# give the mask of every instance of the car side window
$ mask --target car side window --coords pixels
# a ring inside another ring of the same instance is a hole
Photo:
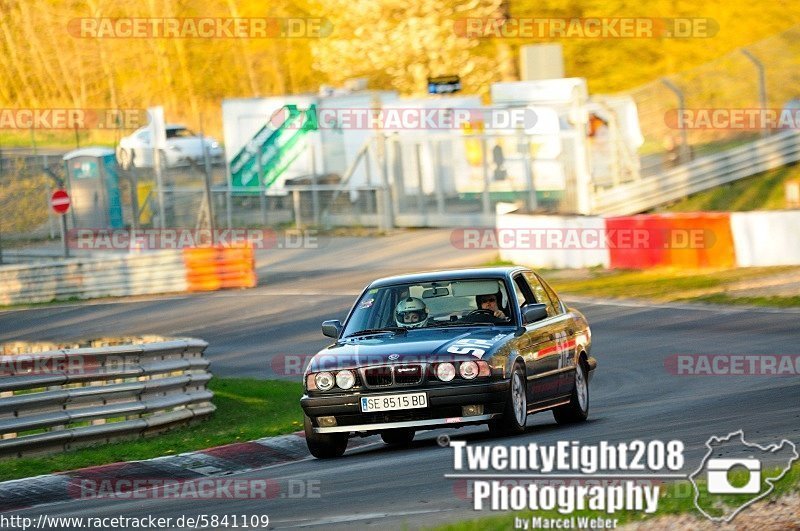
[[[547,282],[538,275],[535,275],[540,282],[551,299],[558,314],[566,313],[566,307],[552,288]]]
[[[520,308],[528,304],[537,303],[527,283],[522,276],[519,274],[514,276],[513,281],[514,288]]]
[[[538,303],[547,305],[547,312],[549,318],[559,314],[560,312],[556,310],[556,307],[534,273],[529,272],[525,272],[524,276],[528,283],[535,298]]]

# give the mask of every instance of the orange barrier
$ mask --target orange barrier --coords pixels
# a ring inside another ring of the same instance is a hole
[[[670,266],[684,268],[719,268],[734,267],[736,263],[729,213],[673,213],[610,218],[606,219],[606,230],[608,236],[611,268],[642,269],[655,266]]]
[[[255,268],[254,252],[252,247],[240,247],[216,246],[215,247],[191,248],[184,249],[183,253],[186,270],[186,278],[189,291],[211,291],[230,288],[245,288],[257,286],[257,279]]]

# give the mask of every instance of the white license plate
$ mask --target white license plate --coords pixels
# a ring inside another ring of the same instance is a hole
[[[426,393],[412,393],[410,394],[382,395],[377,396],[361,397],[361,408],[362,412],[386,411],[421,408],[427,407],[427,397]]]

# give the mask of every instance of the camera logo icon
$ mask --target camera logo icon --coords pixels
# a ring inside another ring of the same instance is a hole
[[[734,459],[723,459],[709,459],[707,463],[707,491],[711,494],[758,494],[761,488],[761,462],[757,459],[738,458]],[[746,483],[739,485],[735,485],[730,474],[747,474],[748,478]]]
[[[692,484],[694,492],[694,504],[700,513],[712,521],[719,523],[728,523],[741,511],[774,491],[776,482],[780,481],[790,470],[794,462],[800,460],[800,455],[795,444],[787,439],[783,439],[776,443],[765,445],[747,442],[742,429],[723,436],[711,436],[705,443],[707,451],[699,466],[688,478]]]

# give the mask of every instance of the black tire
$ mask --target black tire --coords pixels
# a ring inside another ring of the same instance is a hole
[[[587,376],[588,372],[584,364],[581,360],[576,367],[575,374],[575,382],[569,403],[563,406],[553,409],[553,416],[558,424],[571,424],[585,421],[588,417],[589,407],[589,390]],[[580,386],[584,387],[582,392]]]
[[[397,428],[381,432],[381,437],[385,444],[396,446],[406,446],[410,445],[414,438],[415,434],[415,430],[411,428]]]
[[[500,418],[492,419],[489,423],[489,429],[492,434],[501,436],[510,435],[517,435],[525,432],[525,427],[527,416],[527,398],[526,394],[527,380],[525,371],[521,364],[517,363],[512,374],[508,395],[503,413]]]
[[[307,445],[310,452],[313,456],[319,459],[324,459],[340,457],[344,454],[347,446],[348,438],[348,434],[343,433],[321,434],[313,432],[311,420],[308,416],[304,416],[304,428]]]

